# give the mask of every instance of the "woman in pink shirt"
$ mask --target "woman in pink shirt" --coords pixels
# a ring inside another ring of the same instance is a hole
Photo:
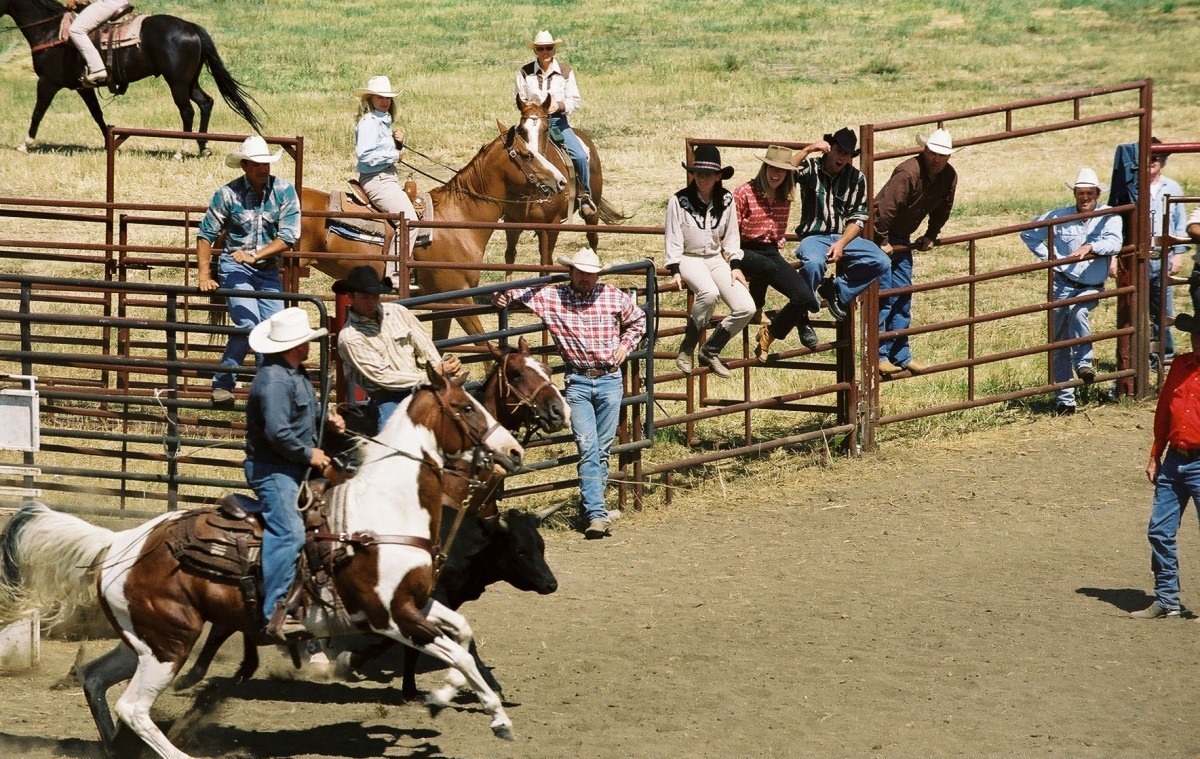
[[[777,339],[783,339],[795,326],[804,348],[813,349],[818,343],[818,337],[809,322],[809,312],[819,310],[819,303],[807,281],[780,253],[794,196],[795,170],[791,162],[792,150],[779,146],[770,146],[760,159],[763,163],[755,178],[739,186],[733,193],[743,253],[741,268],[748,279],[756,307],[761,310],[764,304],[767,287],[773,287],[787,298],[788,302],[776,315],[769,325],[762,326],[758,333],[755,354],[760,362],[768,359],[770,345]]]

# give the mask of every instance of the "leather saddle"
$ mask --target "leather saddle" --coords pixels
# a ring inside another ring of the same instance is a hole
[[[111,18],[90,33],[89,37],[100,52],[131,46],[140,45],[140,30],[146,15],[133,15],[133,4],[125,3]],[[56,44],[63,44],[69,42],[69,28],[77,16],[75,12],[66,12],[61,20]]]
[[[327,220],[326,226],[332,232],[346,239],[359,242],[382,243],[384,232],[383,224],[387,222],[360,218],[338,218],[332,217]],[[345,190],[331,192],[327,210],[331,212],[356,211],[384,212],[371,202],[365,190],[356,179],[349,179]],[[419,220],[427,217],[425,209],[432,208],[431,196],[427,193],[411,199]],[[428,228],[417,229],[415,246],[419,248],[427,246],[432,242],[432,230]]]

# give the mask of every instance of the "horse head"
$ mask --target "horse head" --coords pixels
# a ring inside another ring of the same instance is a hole
[[[521,118],[517,125],[510,128],[497,121],[497,126],[510,164],[506,173],[506,184],[510,187],[534,186],[547,198],[564,190],[567,185],[566,177],[548,160],[549,132],[550,123],[544,107],[535,104],[523,103],[521,113]]]
[[[570,411],[560,391],[554,384],[546,367],[532,355],[527,341],[521,336],[517,348],[500,349],[488,344],[496,366],[484,386],[484,402],[508,429],[515,430],[523,426],[537,427],[547,432],[557,432],[569,423]]]
[[[415,428],[425,431],[441,454],[448,456],[461,456],[470,452],[477,458],[482,457],[489,458],[510,473],[521,466],[524,450],[510,432],[499,424],[483,405],[462,388],[465,377],[460,380],[447,379],[439,370],[427,364],[426,371],[430,383],[418,389],[385,426],[378,436],[380,443],[399,447]]]

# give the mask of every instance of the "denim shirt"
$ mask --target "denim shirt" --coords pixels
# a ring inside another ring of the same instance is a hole
[[[1091,243],[1093,255],[1100,257],[1076,262],[1055,269],[1056,274],[1063,275],[1079,284],[1089,286],[1101,286],[1107,278],[1109,263],[1105,257],[1118,254],[1123,244],[1121,219],[1118,215],[1100,216],[1054,225],[1054,259],[1066,258],[1083,245]],[[1020,233],[1022,239],[1037,259],[1044,261],[1048,259],[1048,228],[1028,229]],[[1033,221],[1045,221],[1077,214],[1076,207],[1072,205],[1050,211]],[[1098,203],[1096,211],[1109,207]]]
[[[215,193],[199,228],[198,235],[211,243],[215,242],[223,227],[227,229],[225,250],[231,252],[239,250],[258,251],[277,238],[293,246],[300,235],[301,213],[299,199],[293,185],[283,179],[272,175],[268,179],[260,202],[245,176],[240,177],[219,188]]]
[[[356,169],[361,174],[372,174],[387,170],[395,166],[399,159],[399,152],[396,147],[392,132],[393,119],[388,113],[371,110],[362,116],[357,124],[355,137]]]
[[[1150,207],[1150,225],[1151,235],[1156,237],[1162,234],[1162,221],[1165,208],[1165,200],[1168,195],[1175,199],[1185,195],[1181,186],[1174,180],[1165,176],[1161,176],[1157,187],[1153,189]],[[1172,202],[1168,233],[1174,237],[1186,237],[1186,209],[1183,203]],[[1183,254],[1187,249],[1186,245],[1170,246],[1170,254]],[[1160,246],[1154,245],[1153,250],[1159,250]]]
[[[293,368],[278,353],[266,356],[251,385],[247,407],[246,456],[248,460],[275,464],[308,465],[316,445],[321,410],[310,380],[303,367]]]

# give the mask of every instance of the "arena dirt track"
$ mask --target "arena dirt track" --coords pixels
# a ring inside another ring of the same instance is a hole
[[[195,695],[164,694],[154,716],[174,725],[180,747],[198,757],[294,757],[333,759],[376,757],[905,757],[1195,757],[1200,751],[1200,725],[1196,720],[1199,626],[1195,621],[1133,622],[1125,612],[1149,604],[1149,563],[1144,534],[1150,491],[1143,474],[1152,411],[1149,405],[1105,407],[1068,419],[1025,422],[918,450],[903,441],[868,459],[783,473],[776,458],[759,478],[688,494],[679,493],[676,506],[620,520],[613,538],[596,543],[563,533],[550,535],[547,553],[560,581],[560,592],[545,599],[507,589],[490,593],[468,610],[509,702],[517,740],[504,744],[491,737],[486,718],[469,699],[434,719],[375,680],[352,684],[293,680],[273,652],[263,651],[274,675],[231,687],[237,646],[223,650],[206,704],[183,718]],[[50,690],[75,658],[78,645],[47,641],[39,673],[0,678],[5,717],[0,730],[0,756],[99,757],[95,731],[78,686]],[[1200,540],[1190,514],[1181,533],[1184,603],[1200,607]],[[93,641],[86,652],[97,655],[107,644]],[[429,673],[419,681],[426,689],[438,681]]]

